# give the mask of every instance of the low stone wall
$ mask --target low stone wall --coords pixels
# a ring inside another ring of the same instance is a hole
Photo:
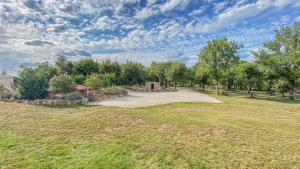
[[[19,103],[33,105],[39,105],[54,106],[58,106],[75,105],[82,105],[86,103],[87,102],[86,99],[78,100],[70,100],[54,99],[44,99],[38,100],[39,99],[35,100],[16,100],[13,102]]]

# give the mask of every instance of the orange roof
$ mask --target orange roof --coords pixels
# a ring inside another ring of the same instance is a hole
[[[75,85],[75,90],[80,91],[88,90],[89,88],[87,86],[83,85]]]

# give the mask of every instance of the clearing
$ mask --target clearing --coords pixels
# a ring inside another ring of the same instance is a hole
[[[200,93],[192,90],[190,89],[184,89],[180,88],[177,92],[135,92],[129,91],[128,96],[122,97],[117,97],[102,101],[88,103],[88,105],[98,105],[107,106],[120,107],[135,108],[142,107],[151,106],[170,103],[181,102],[203,102],[216,103],[220,103],[220,101],[205,94]]]

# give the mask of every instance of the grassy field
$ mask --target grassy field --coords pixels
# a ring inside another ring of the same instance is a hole
[[[271,100],[262,96],[256,99],[252,99],[238,95],[231,96],[215,96],[224,102],[219,104],[203,103],[179,103],[145,108],[133,109],[102,107],[58,107],[54,108],[37,106],[23,105],[11,103],[0,103],[0,169],[30,168],[34,169],[41,168],[92,168],[101,168],[105,169],[118,168],[201,168],[280,168],[284,169],[293,168],[300,168],[300,101],[290,102],[274,96]]]

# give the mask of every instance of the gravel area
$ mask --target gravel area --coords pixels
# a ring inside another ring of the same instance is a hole
[[[95,102],[91,102],[87,104],[89,105],[101,105],[105,106],[122,107],[131,108],[144,107],[157,105],[178,102],[203,102],[218,103],[222,102],[218,100],[207,95],[188,89],[180,89],[179,91],[175,92],[152,92],[154,93],[148,92],[129,92],[128,95],[129,96],[112,98],[107,100]]]

